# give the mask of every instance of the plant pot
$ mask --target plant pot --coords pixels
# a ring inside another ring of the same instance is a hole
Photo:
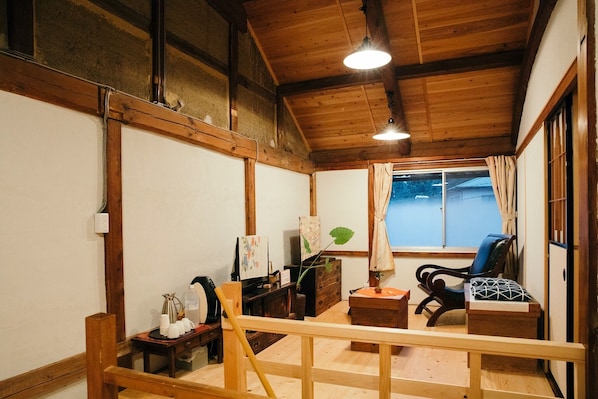
[[[304,320],[305,315],[306,301],[306,295],[301,293],[296,293],[295,302],[295,316],[296,320]]]

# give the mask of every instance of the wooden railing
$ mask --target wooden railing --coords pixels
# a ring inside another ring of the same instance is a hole
[[[573,363],[574,367],[576,399],[585,399],[585,368],[586,348],[581,344],[517,338],[407,330],[402,329],[347,325],[268,318],[241,315],[242,299],[240,283],[223,283],[221,290],[227,300],[227,314],[234,315],[234,319],[242,329],[301,336],[301,365],[260,361],[260,368],[267,374],[302,379],[302,399],[314,399],[314,382],[333,384],[379,391],[379,399],[389,399],[392,393],[442,399],[450,398],[535,399],[556,397],[482,388],[482,354],[565,361]],[[391,376],[391,346],[424,347],[465,352],[469,353],[469,385],[446,384]],[[379,375],[351,372],[314,367],[314,338],[324,338],[373,343],[379,344]],[[246,372],[253,369],[230,322],[223,318],[223,326],[225,387],[242,392],[246,391]]]
[[[117,366],[115,316],[106,314],[99,314],[86,318],[88,398],[117,399],[119,387],[131,388],[144,392],[182,399],[194,397],[243,399],[264,398],[263,396],[247,393],[247,371],[301,379],[302,399],[314,399],[314,382],[341,385],[378,391],[380,399],[387,399],[394,393],[434,398],[548,399],[555,397],[488,389],[481,386],[481,355],[486,354],[573,362],[574,367],[576,399],[585,399],[585,362],[586,350],[583,345],[574,343],[560,343],[538,340],[406,330],[398,329],[267,318],[240,315],[242,307],[241,288],[240,283],[226,283],[218,290],[227,298],[223,305],[230,319],[223,318],[224,364],[224,388],[195,383],[123,368]],[[391,376],[391,346],[425,347],[467,352],[469,356],[469,385],[460,385],[417,380]],[[319,368],[314,366],[314,338],[324,338],[375,343],[379,344],[379,371],[377,375]],[[273,332],[301,337],[301,365],[260,361],[257,369],[246,355],[243,343],[235,332],[233,323],[245,330]]]

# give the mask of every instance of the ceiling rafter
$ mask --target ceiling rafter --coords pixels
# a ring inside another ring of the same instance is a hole
[[[474,71],[511,66],[521,65],[524,55],[524,50],[512,51],[453,59],[421,64],[401,66],[395,68],[397,81]],[[278,95],[285,96],[291,96],[316,91],[334,89],[382,82],[382,77],[379,71],[373,72],[369,71],[342,75],[280,85],[277,90]]]

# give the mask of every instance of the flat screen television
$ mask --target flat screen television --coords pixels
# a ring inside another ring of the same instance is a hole
[[[243,295],[258,288],[264,283],[268,281],[269,267],[269,245],[267,236],[250,235],[238,237],[236,242],[234,266],[231,275],[231,281],[241,281],[243,289]]]

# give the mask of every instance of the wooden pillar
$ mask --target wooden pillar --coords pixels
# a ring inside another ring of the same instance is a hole
[[[116,335],[116,319],[115,315],[103,313],[99,313],[85,318],[86,338],[86,352],[87,384],[88,398],[107,399],[118,399],[118,387],[104,383],[104,370],[110,366],[117,366]]]
[[[245,158],[245,208],[246,230],[246,235],[256,235],[256,211],[255,188],[255,166],[256,160],[249,158]]]
[[[126,337],[125,328],[123,247],[122,214],[122,182],[121,123],[107,118],[106,171],[106,206],[105,210],[109,215],[109,233],[104,235],[105,258],[105,268],[107,312],[116,316],[117,334],[118,341],[124,341]]]
[[[237,337],[229,321],[224,317],[222,317],[223,348],[224,352],[224,388],[240,392],[247,392],[246,372],[243,365],[243,361],[245,354],[241,343]],[[235,316],[242,315],[242,286],[240,282],[224,282],[221,287],[222,291],[230,303]]]
[[[391,358],[392,348],[390,344],[382,344],[382,342],[379,346],[379,399],[390,399],[391,395]]]
[[[302,384],[302,399],[314,399],[314,385],[312,373],[312,369],[314,364],[314,349],[313,351],[314,338],[310,336],[301,336],[301,362],[302,374],[301,378]]]

